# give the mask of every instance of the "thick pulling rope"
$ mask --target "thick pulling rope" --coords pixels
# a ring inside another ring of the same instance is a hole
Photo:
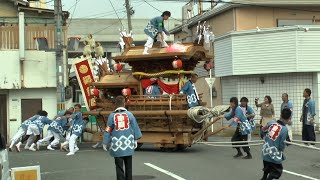
[[[311,149],[320,151],[320,148],[309,146],[307,146],[305,145],[292,142],[285,141],[285,143],[292,145],[293,145],[297,146]]]
[[[233,148],[240,147],[255,146],[259,146],[264,144],[264,141],[262,140],[258,140],[254,141],[244,141],[226,142],[197,142],[197,144],[202,144],[210,146],[219,147],[235,147]],[[286,141],[284,142],[287,144],[297,146],[314,150],[320,151],[320,148],[316,147],[309,146],[292,142]],[[229,145],[232,144],[242,144],[245,143],[251,143],[253,144],[239,145]],[[262,143],[259,143],[260,142]]]
[[[215,141],[207,142],[197,142],[200,144],[234,144],[249,143],[260,143],[265,141],[261,140],[256,140],[254,141],[238,141],[228,142],[230,141],[226,142],[213,142]]]
[[[238,145],[227,145],[213,144],[205,144],[209,146],[220,147],[241,147],[256,146],[260,146],[264,144],[265,143],[257,143],[255,144]]]
[[[320,142],[312,141],[304,141],[296,140],[292,140],[292,142],[305,143],[316,144],[320,144]]]
[[[229,110],[229,106],[217,106],[211,109],[207,108],[208,107],[196,106],[198,107],[193,107],[188,110],[188,117],[194,120],[195,122],[204,124],[204,127],[202,129],[192,136],[193,142],[193,143],[198,144],[204,144],[209,146],[222,147],[240,147],[255,146],[259,146],[264,144],[264,140],[246,141],[222,142],[198,142],[202,139],[204,139],[221,131],[230,127],[230,125],[225,127],[222,127],[214,132],[209,133],[205,135],[204,136],[204,132],[214,123],[221,119],[220,118],[216,118],[216,119],[210,122],[210,118],[211,119],[218,116],[223,112],[225,112],[228,108]],[[314,147],[296,143],[295,142],[303,143],[320,144],[320,142],[310,141],[305,141],[293,140],[293,142],[284,141],[288,145],[292,145],[301,147],[315,150],[320,151],[320,148]],[[253,144],[248,144],[242,145],[245,143],[251,143]],[[240,145],[235,145],[235,144],[239,144]]]

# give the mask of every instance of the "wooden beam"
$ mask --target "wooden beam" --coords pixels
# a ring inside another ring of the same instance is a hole
[[[154,110],[146,111],[129,111],[134,114],[132,115],[139,116],[143,115],[154,116],[177,116],[186,115],[188,110]],[[109,115],[114,111],[90,111],[86,112],[83,112],[84,115],[96,115],[94,116],[101,115]]]

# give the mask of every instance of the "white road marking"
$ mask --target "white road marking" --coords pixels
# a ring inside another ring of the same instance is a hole
[[[304,175],[293,172],[287,170],[283,170],[283,172],[293,175],[300,177],[302,177],[306,179],[315,180],[319,180],[319,179]]]
[[[56,174],[61,174],[59,173],[63,174],[77,172],[92,171],[97,170],[95,171],[99,171],[99,169],[97,168],[80,168],[78,169],[71,169],[59,170],[55,171],[41,172],[41,175]],[[100,169],[103,170],[105,169]]]
[[[42,155],[52,155],[63,154],[67,154],[68,152],[58,150],[52,151],[46,151],[42,150],[44,151],[40,150],[42,151],[30,152],[26,152],[28,151],[22,152],[19,153],[23,153],[24,156],[35,155],[37,156]],[[76,154],[83,152],[95,152],[100,150],[79,150]],[[14,151],[13,153],[15,153]]]
[[[170,176],[178,180],[187,180],[183,178],[168,171],[161,168],[150,163],[143,163],[146,165],[154,169]]]

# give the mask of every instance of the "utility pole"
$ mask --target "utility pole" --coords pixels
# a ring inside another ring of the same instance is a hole
[[[203,12],[203,7],[202,0],[198,0],[198,13],[200,16]]]
[[[131,29],[132,31],[131,16],[131,8],[129,0],[125,0],[125,5],[127,14],[128,26],[128,33],[130,33]]]
[[[64,110],[65,108],[65,94],[64,81],[65,77],[64,76],[65,70],[63,58],[63,51],[62,30],[62,7],[61,0],[54,0],[54,5],[55,25],[55,42],[56,62],[56,72],[57,92],[56,90],[57,98],[57,107],[58,111],[60,110]]]

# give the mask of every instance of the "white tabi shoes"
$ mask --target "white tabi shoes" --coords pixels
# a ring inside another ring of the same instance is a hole
[[[35,146],[36,148],[36,144],[34,143],[30,146],[29,150],[32,151],[36,151]]]
[[[54,151],[55,149],[52,148],[50,144],[49,146],[48,144],[47,149],[50,150]]]
[[[15,145],[17,152],[20,152],[20,146],[22,143],[20,141],[19,143]]]

